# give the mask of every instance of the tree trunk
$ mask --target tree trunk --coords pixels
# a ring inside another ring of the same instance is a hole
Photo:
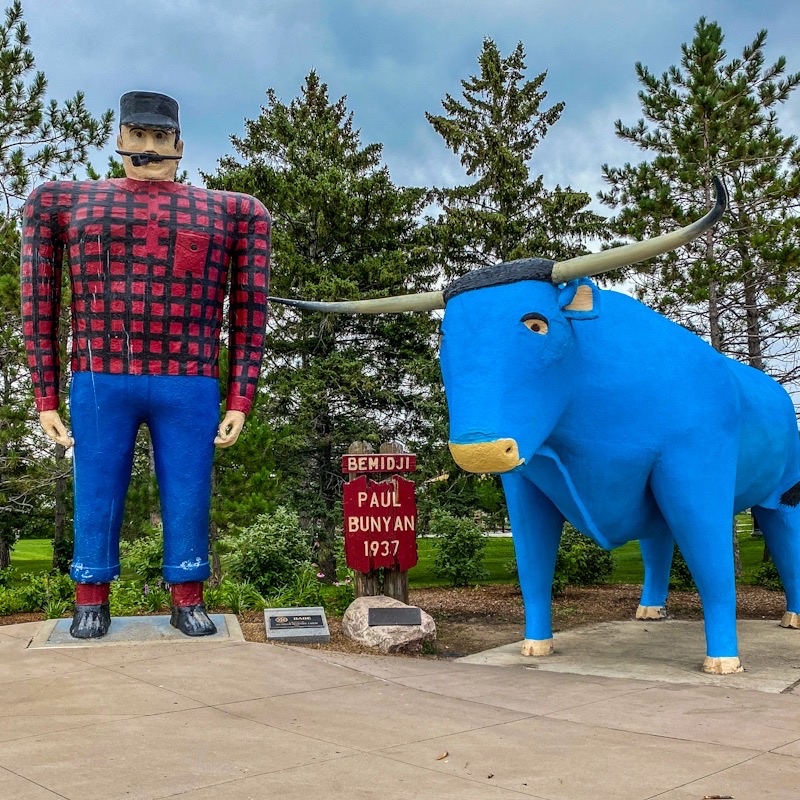
[[[10,549],[8,545],[4,539],[0,536],[0,570],[7,569],[10,565]]]

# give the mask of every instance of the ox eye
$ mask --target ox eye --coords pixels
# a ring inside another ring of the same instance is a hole
[[[546,318],[539,314],[534,313],[530,313],[525,315],[521,318],[521,322],[531,331],[540,335],[546,335],[549,329],[548,322]]]

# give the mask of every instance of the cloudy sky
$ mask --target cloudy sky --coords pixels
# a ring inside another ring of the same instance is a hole
[[[701,14],[723,26],[728,54],[737,55],[762,27],[769,31],[767,59],[787,55],[789,70],[800,71],[800,3],[795,0],[472,0],[113,0],[22,0],[38,68],[48,76],[50,97],[60,101],[82,89],[92,112],[118,108],[118,96],[132,88],[165,92],[179,99],[186,150],[183,164],[193,183],[201,183],[197,170],[213,171],[220,156],[230,150],[229,135],[243,132],[243,119],[257,117],[269,86],[287,103],[298,94],[308,72],[314,68],[328,85],[332,100],[345,95],[364,143],[383,142],[385,159],[396,182],[407,185],[450,186],[462,179],[461,166],[426,121],[423,112],[439,113],[445,93],[460,95],[460,81],[477,72],[477,58],[483,37],[492,37],[506,56],[520,40],[525,46],[529,76],[547,71],[548,102],[566,101],[565,112],[536,152],[533,169],[544,174],[547,185],[568,184],[595,194],[602,186],[599,166],[639,160],[639,152],[613,135],[614,120],[632,124],[640,117],[634,63],[640,61],[659,74],[680,59],[680,44],[690,41]],[[780,116],[784,130],[800,134],[800,98],[794,98]],[[93,157],[96,168],[105,168],[106,154]]]

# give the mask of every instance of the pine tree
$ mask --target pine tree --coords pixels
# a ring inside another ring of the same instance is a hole
[[[486,38],[478,59],[481,74],[462,81],[463,101],[447,94],[442,104],[446,115],[425,114],[428,120],[453,152],[458,154],[468,177],[476,178],[472,184],[434,191],[432,196],[443,210],[432,230],[448,277],[482,266],[523,257],[537,256],[562,259],[583,253],[586,239],[605,237],[605,228],[603,219],[586,208],[591,200],[587,193],[557,186],[552,191],[546,188],[543,175],[532,176],[530,163],[535,149],[564,110],[563,101],[542,109],[548,93],[543,88],[547,72],[526,80],[525,50],[520,42],[511,55],[503,59],[495,42]]]
[[[7,206],[6,213],[26,197],[35,182],[55,174],[70,175],[75,166],[86,163],[90,149],[102,146],[111,132],[113,112],[109,109],[97,120],[85,108],[83,93],[79,92],[61,106],[54,100],[46,101],[47,80],[41,71],[34,72],[35,61],[23,15],[21,0],[15,0],[5,12],[5,19],[0,25],[0,170],[0,192]]]
[[[800,73],[788,74],[783,56],[767,67],[764,52],[768,32],[760,30],[739,58],[727,58],[721,26],[702,17],[695,27],[694,40],[682,46],[680,67],[672,66],[659,77],[641,64],[635,65],[644,117],[631,126],[616,122],[616,134],[648,153],[645,162],[602,168],[610,190],[600,195],[604,203],[619,208],[613,227],[621,235],[643,238],[680,226],[704,212],[712,202],[711,176],[720,175],[729,189],[729,211],[713,231],[691,245],[630,270],[640,298],[708,339],[715,348],[767,372],[786,383],[799,376],[797,333],[800,328],[800,299],[797,202],[800,197],[800,149],[795,136],[784,135],[778,126],[777,107],[788,99],[800,81]]]
[[[524,257],[542,257],[560,260],[585,253],[587,240],[607,238],[605,220],[588,209],[590,195],[570,187],[547,189],[544,176],[531,174],[534,151],[560,117],[565,105],[561,102],[545,108],[547,93],[543,87],[547,75],[546,71],[527,80],[524,46],[519,42],[511,55],[503,57],[493,39],[485,38],[478,58],[479,74],[462,81],[463,100],[447,94],[442,104],[446,115],[425,114],[430,123],[452,151],[458,154],[467,176],[475,181],[453,188],[433,190],[430,197],[442,210],[436,219],[431,219],[427,230],[446,277],[452,278],[475,268]],[[434,503],[462,516],[469,510],[480,509],[503,519],[505,511],[504,503],[487,502],[490,487],[473,476],[464,476],[454,468],[446,450],[439,452],[439,472],[450,476],[428,490]],[[502,497],[497,477],[493,479],[494,497]]]
[[[102,146],[110,134],[113,115],[109,110],[97,120],[86,110],[81,92],[60,106],[54,101],[46,102],[47,81],[42,72],[34,72],[35,63],[19,0],[6,9],[0,28],[0,192],[5,211],[0,215],[0,569],[9,562],[10,550],[19,535],[48,535],[61,520],[62,527],[69,508],[68,464],[62,449],[33,434],[38,433],[23,343],[19,305],[19,236],[17,215],[22,202],[37,181],[54,174],[69,175],[77,165],[86,164],[90,148]]]
[[[211,187],[249,192],[261,199],[274,215],[272,295],[327,300],[384,296],[430,289],[433,277],[424,248],[417,244],[417,220],[424,198],[424,190],[396,187],[381,160],[381,144],[362,145],[344,98],[331,103],[326,86],[313,71],[307,77],[300,96],[285,105],[271,88],[259,118],[246,121],[246,136],[231,138],[240,160],[224,158],[215,176],[204,176]],[[341,456],[354,440],[408,440],[426,429],[426,404],[432,400],[429,385],[436,368],[432,356],[433,322],[425,315],[352,316],[300,313],[273,305],[264,375],[257,410],[280,437],[279,452],[275,454],[284,493],[315,532],[320,542],[320,568],[329,577],[334,571],[334,530],[341,522]]]

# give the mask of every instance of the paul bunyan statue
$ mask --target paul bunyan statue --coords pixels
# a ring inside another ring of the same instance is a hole
[[[138,428],[146,423],[152,438],[164,529],[163,577],[171,586],[171,624],[188,636],[206,636],[217,631],[203,604],[203,583],[210,575],[208,539],[213,447],[229,447],[236,442],[252,404],[264,350],[271,241],[271,218],[261,202],[250,196],[183,185],[174,180],[183,151],[177,101],[163,94],[132,90],[121,97],[117,151],[123,159],[126,178],[95,181],[54,181],[38,187],[29,197],[24,210],[21,267],[24,334],[39,418],[47,437],[67,448],[74,445],[74,552],[70,574],[77,584],[71,635],[82,640],[105,636],[110,627],[109,584],[120,575],[119,538]],[[68,271],[71,288],[71,437],[58,413],[60,380],[58,320],[61,300],[62,264]],[[229,299],[229,374],[224,418],[220,421],[218,363],[225,297]]]

